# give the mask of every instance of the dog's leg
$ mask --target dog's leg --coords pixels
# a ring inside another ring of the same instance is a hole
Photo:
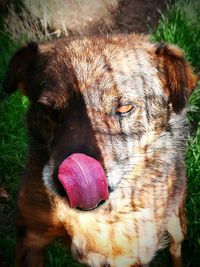
[[[44,236],[44,233],[38,234],[40,233],[37,233],[32,230],[28,230],[24,231],[24,229],[22,234],[21,232],[19,236],[18,235],[17,243],[15,261],[15,267],[43,267],[44,265],[43,251],[44,247],[48,245],[51,242],[52,238],[48,238]]]
[[[183,267],[183,265],[181,253],[181,244],[184,239],[184,238],[186,235],[187,230],[186,227],[186,218],[184,210],[182,206],[179,210],[180,211],[175,211],[171,217],[168,222],[168,231],[171,237],[171,242],[169,247],[170,255],[171,253],[173,267]]]

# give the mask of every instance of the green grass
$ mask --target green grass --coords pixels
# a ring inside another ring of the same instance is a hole
[[[157,41],[165,41],[179,46],[185,51],[186,59],[197,69],[199,69],[200,61],[200,29],[199,25],[200,21],[200,2],[197,0],[180,0],[175,2],[174,8],[171,8],[171,4],[168,8],[168,12],[167,15],[161,15],[161,20],[156,30],[152,35],[152,40]]]
[[[23,124],[24,116],[28,102],[18,94],[16,94],[7,99],[5,99],[4,102],[0,102],[0,138],[1,142],[0,147],[0,187],[3,187],[9,194],[9,199],[8,203],[0,203],[0,254],[4,255],[2,260],[0,255],[0,261],[11,262],[13,256],[15,245],[15,235],[12,223],[14,212],[13,208],[15,205],[18,186],[20,178],[20,173],[22,169],[27,149],[26,135]],[[0,64],[0,80],[2,80],[8,61],[13,53],[17,49],[18,45],[11,41],[8,35],[4,32],[0,30],[0,45],[1,49]],[[3,95],[1,90],[0,97],[4,96]]]
[[[20,177],[27,151],[27,142],[24,124],[24,117],[28,104],[27,99],[16,93],[0,103],[0,138],[1,142],[0,157],[0,187],[4,187],[9,194],[9,199],[8,203],[0,203],[0,263],[3,262],[8,266],[12,266],[15,246],[15,233],[12,221],[18,188]],[[184,262],[186,267],[200,266],[200,183],[200,85],[199,89],[194,92],[190,98],[188,117],[191,124],[191,134],[188,144],[188,150],[186,159],[188,179],[188,196],[186,205],[187,209],[188,223],[188,235],[183,247]],[[188,1],[178,0],[174,6],[170,5],[167,14],[163,15],[159,25],[155,32],[153,32],[151,38],[155,41],[164,41],[176,44],[184,49],[186,58],[195,68],[198,73],[200,69],[200,4],[196,1]],[[67,265],[77,267],[82,265],[77,263],[71,258],[70,254],[65,252],[61,245],[56,243],[49,248],[46,252],[46,266],[53,267],[62,267]],[[0,62],[0,79],[1,81],[6,67],[11,56],[19,45],[13,42],[4,31],[0,31],[0,45],[1,49]],[[167,251],[162,251],[160,255],[152,264],[153,267],[170,267],[170,262]]]
[[[46,259],[46,266],[57,267],[62,267],[66,266],[75,267],[84,267],[85,265],[80,264],[72,258],[72,257],[69,251],[66,254],[66,248],[60,244],[56,242],[48,248],[45,255],[46,256],[45,261]]]

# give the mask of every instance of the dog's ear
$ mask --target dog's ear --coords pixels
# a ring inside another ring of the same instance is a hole
[[[176,46],[163,43],[159,43],[156,48],[156,55],[158,58],[158,67],[160,75],[161,80],[164,86],[164,89],[169,96],[169,100],[172,104],[173,110],[177,113],[181,112],[181,111],[186,105],[189,96],[195,87],[197,80],[197,76],[193,72],[190,66],[184,59],[182,50]]]
[[[5,93],[10,94],[14,92],[18,89],[25,95],[29,96],[28,92],[26,84],[27,84],[27,74],[30,67],[34,59],[37,55],[38,51],[38,44],[35,42],[31,42],[21,47],[15,54],[11,60],[9,65],[5,76],[5,80],[3,82],[2,86]]]

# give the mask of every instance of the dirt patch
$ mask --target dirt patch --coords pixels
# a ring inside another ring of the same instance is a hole
[[[102,33],[100,34],[111,33],[129,33],[133,32],[140,33],[144,33],[148,34],[157,27],[160,15],[166,11],[166,1],[162,0],[154,0],[150,1],[146,0],[119,0],[118,5],[114,7],[111,5],[107,5],[107,9],[110,14],[110,21],[112,21],[112,24],[105,23],[105,21],[101,20],[88,24],[84,30],[86,34],[97,34]]]
[[[132,32],[143,33],[148,33],[157,26],[160,15],[160,12],[165,12],[166,6],[165,0],[154,0],[150,1],[146,0],[83,0],[49,0],[45,1],[41,0],[22,0],[21,12],[19,12],[19,6],[14,6],[14,0],[11,0],[6,3],[12,2],[13,6],[8,5],[7,23],[7,27],[12,36],[15,40],[20,38],[21,35],[27,36],[27,39],[42,40],[56,38],[61,36],[82,35],[114,33],[128,33]]]
[[[24,5],[27,10],[36,17],[39,18],[45,28],[47,24],[54,29],[56,33],[62,32],[62,34],[68,36],[73,34],[77,34],[81,35],[91,33],[92,29],[96,24],[97,31],[99,24],[109,25],[109,27],[113,26],[113,17],[109,10],[117,10],[119,0],[93,0],[95,1],[87,0],[49,0],[45,1],[39,0],[31,1],[33,0],[23,0]]]
[[[103,34],[108,33],[128,33],[132,32],[143,33],[148,33],[156,27],[161,13],[165,11],[166,7],[166,2],[163,0],[154,0],[150,1],[146,0],[104,0],[92,1],[88,0],[82,1],[67,1],[65,0],[64,3],[66,6],[65,10],[67,11],[65,19],[65,24],[67,35]],[[60,20],[55,17],[54,24],[56,28],[60,28]]]
[[[164,0],[150,0],[152,1],[146,0],[121,0],[120,2],[119,0],[118,13],[116,14],[115,21],[116,21],[115,32],[123,32],[128,33],[133,32],[144,33],[148,33],[157,26],[160,15],[160,12],[164,12],[166,8],[166,4]]]

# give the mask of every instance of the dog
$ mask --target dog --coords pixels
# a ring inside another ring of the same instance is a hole
[[[97,36],[61,39],[43,43],[30,42],[19,49],[12,58],[8,68],[3,86],[8,95],[18,89],[29,98],[30,103],[27,115],[27,125],[29,140],[29,151],[18,198],[16,223],[17,235],[15,267],[33,266],[42,267],[44,264],[43,249],[57,237],[64,237],[75,259],[91,267],[119,267],[148,266],[158,251],[168,245],[174,267],[182,267],[181,244],[186,234],[186,220],[184,208],[187,189],[184,160],[188,129],[186,115],[187,100],[194,88],[197,79],[190,66],[184,59],[182,50],[173,45],[164,43],[153,43],[144,35],[131,34],[125,35]]]

